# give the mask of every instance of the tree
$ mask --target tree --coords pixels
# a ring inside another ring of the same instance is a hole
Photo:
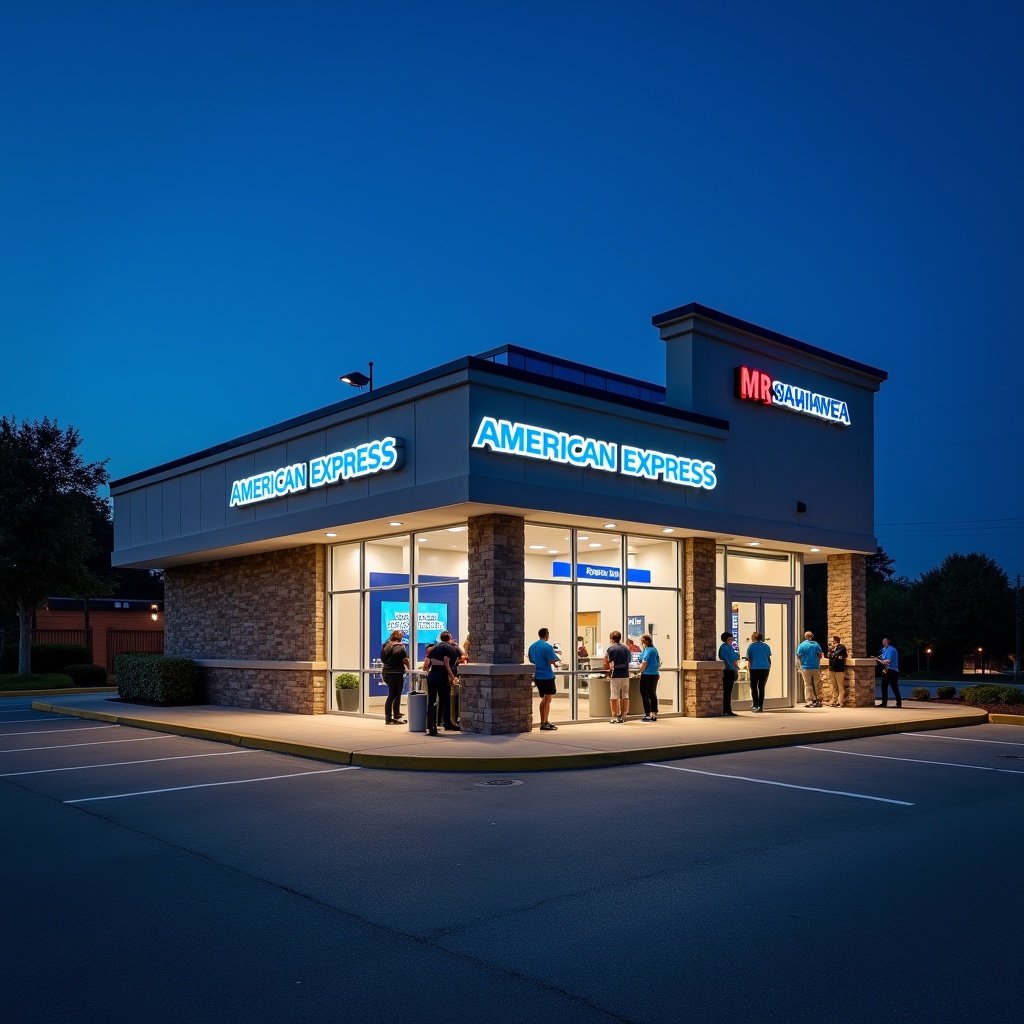
[[[975,554],[951,554],[936,568],[924,573],[914,587],[920,635],[934,638],[932,661],[946,671],[961,672],[965,655],[975,653],[979,647],[995,659],[996,667],[1013,647],[1014,629],[1014,595],[1005,572],[988,555]]]
[[[86,463],[78,451],[82,438],[73,426],[62,430],[54,420],[16,422],[12,417],[0,418],[0,602],[17,613],[19,624],[18,673],[30,674],[32,617],[35,607],[48,593],[59,592],[76,595],[97,595],[106,591],[105,582],[89,569],[89,560],[95,549],[91,523],[103,502],[96,489],[108,480],[105,463]]]

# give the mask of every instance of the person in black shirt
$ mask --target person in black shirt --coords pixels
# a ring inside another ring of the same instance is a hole
[[[461,658],[461,651],[451,643],[451,635],[447,630],[439,635],[438,642],[427,648],[423,668],[427,673],[427,730],[429,735],[437,736],[439,719],[447,731],[461,731],[450,718],[450,697],[452,681],[456,679],[452,666]]]
[[[405,674],[409,671],[410,663],[408,651],[404,644],[404,635],[402,630],[396,629],[390,635],[389,639],[383,646],[380,653],[383,680],[388,689],[388,696],[385,703],[385,714],[386,724],[406,724],[401,715],[400,706]]]

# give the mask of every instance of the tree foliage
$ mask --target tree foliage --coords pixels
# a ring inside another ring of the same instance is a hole
[[[107,592],[106,582],[90,569],[89,561],[96,549],[91,525],[105,506],[96,489],[107,481],[106,463],[86,463],[78,451],[82,439],[74,427],[61,428],[49,418],[34,422],[0,418],[0,603],[17,613],[19,621],[19,673],[30,673],[31,627],[33,609],[49,592],[91,597]]]

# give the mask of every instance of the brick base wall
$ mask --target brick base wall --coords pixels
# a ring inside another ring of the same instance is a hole
[[[317,544],[309,546],[167,569],[165,577],[165,653],[205,661],[279,662],[278,666],[201,666],[209,703],[310,714],[326,712],[325,615],[325,549]],[[314,666],[308,669],[288,666],[294,661]]]
[[[682,669],[683,711],[686,717],[706,717],[721,716],[723,712],[722,667],[720,662],[702,661],[698,662],[683,662]]]
[[[471,663],[459,667],[461,687],[460,724],[463,732],[487,735],[497,735],[530,732],[533,724],[533,698],[532,667],[524,665],[480,665]]]

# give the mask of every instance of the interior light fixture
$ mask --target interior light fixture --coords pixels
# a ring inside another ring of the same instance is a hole
[[[541,544],[536,544],[532,545],[529,545],[529,550],[545,550],[546,546]]]
[[[403,526],[403,523],[399,521],[392,521],[388,522],[388,527],[399,527]]]
[[[611,523],[605,523],[604,526],[605,529],[614,529],[618,526],[617,525],[616,523],[609,522]]]
[[[674,528],[665,528],[660,531],[664,534],[669,534],[674,533]]]
[[[756,541],[752,541],[754,542],[749,542],[748,546],[755,547],[760,546],[760,542]]]
[[[336,532],[328,532],[324,534],[328,538],[335,538],[338,536]]]
[[[457,533],[466,531],[467,527],[463,526],[458,526],[460,527],[448,528],[447,532],[453,533]]]
[[[590,540],[589,535],[578,535],[578,540],[582,542]]]
[[[817,547],[811,547],[810,550],[811,553],[819,553],[821,549]]]
[[[554,555],[559,554],[558,549],[549,549],[548,552],[549,554]]]
[[[594,549],[598,549],[602,547],[603,546],[599,543],[593,542],[588,545],[589,548]]]

